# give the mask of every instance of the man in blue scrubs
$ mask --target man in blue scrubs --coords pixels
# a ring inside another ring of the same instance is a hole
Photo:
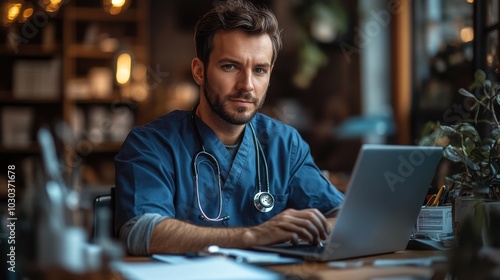
[[[182,253],[199,251],[210,245],[223,247],[242,248],[290,241],[296,245],[300,240],[316,243],[327,238],[332,223],[331,218],[344,197],[322,174],[312,159],[309,147],[295,129],[258,112],[264,102],[274,64],[281,46],[280,32],[275,16],[267,9],[241,1],[221,1],[201,18],[195,28],[196,57],[191,61],[192,75],[200,90],[200,103],[191,111],[174,111],[150,123],[132,130],[115,159],[116,171],[116,226],[129,254],[146,255],[157,253]]]

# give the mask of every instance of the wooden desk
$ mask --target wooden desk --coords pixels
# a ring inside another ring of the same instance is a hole
[[[426,267],[398,266],[396,267],[377,267],[373,266],[373,262],[378,259],[404,259],[421,258],[446,254],[446,252],[440,251],[401,251],[393,253],[360,258],[350,259],[346,261],[363,261],[363,266],[355,268],[333,268],[329,267],[327,262],[316,263],[314,262],[306,262],[299,264],[291,265],[269,266],[268,268],[284,274],[292,274],[304,279],[372,279],[376,277],[399,277],[403,276],[424,277],[430,279],[443,279],[446,274],[447,268],[445,263],[435,264],[432,268]]]
[[[372,279],[376,277],[406,277],[410,276],[415,277],[422,277],[430,279],[445,279],[447,268],[445,263],[436,264],[432,267],[418,267],[408,266],[386,267],[377,267],[373,266],[373,262],[378,259],[404,259],[421,258],[439,255],[443,255],[447,252],[439,251],[401,251],[393,253],[360,258],[350,259],[346,261],[363,261],[363,267],[339,269],[328,267],[328,262],[304,262],[300,264],[272,266],[266,266],[266,268],[288,275],[292,279],[306,279],[310,280],[333,279]],[[126,257],[124,261],[136,262],[143,261],[147,262],[152,260],[146,257]]]

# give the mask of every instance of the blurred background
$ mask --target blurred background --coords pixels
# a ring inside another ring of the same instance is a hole
[[[0,186],[7,186],[7,167],[14,165],[16,172],[16,194],[19,200],[28,188],[37,184],[42,151],[38,145],[37,134],[39,128],[46,127],[53,132],[63,177],[83,195],[81,208],[90,209],[94,197],[107,192],[114,184],[113,158],[130,129],[176,109],[191,109],[198,96],[198,90],[191,76],[190,63],[195,54],[193,43],[193,27],[199,16],[212,6],[214,1],[108,0],[2,0],[0,4],[0,163]],[[473,81],[475,69],[484,69],[492,79],[496,81],[498,58],[498,17],[500,7],[498,1],[458,0],[289,0],[258,0],[253,3],[270,7],[276,14],[283,30],[284,49],[279,55],[273,72],[266,102],[262,112],[297,128],[307,142],[318,165],[342,191],[346,186],[360,145],[364,143],[417,144],[422,129],[428,121],[448,122],[463,118],[467,111],[467,105],[457,92],[459,88],[466,87]],[[7,202],[7,188],[1,187],[0,199]]]

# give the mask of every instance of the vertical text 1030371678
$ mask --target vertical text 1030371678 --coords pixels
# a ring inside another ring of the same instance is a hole
[[[16,211],[16,192],[15,194],[16,186],[16,182],[15,165],[7,165],[7,179],[8,177],[7,186],[7,211],[6,226],[8,230],[7,249],[7,262],[8,266],[7,269],[11,272],[15,272],[16,266],[16,221],[17,219],[15,209]]]

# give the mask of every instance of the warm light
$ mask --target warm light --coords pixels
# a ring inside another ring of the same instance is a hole
[[[62,4],[62,0],[43,0],[39,2],[42,2],[43,4],[46,12],[51,13],[57,12],[60,8]]]
[[[473,28],[471,27],[466,27],[460,30],[460,36],[461,40],[465,43],[470,42],[474,39],[474,35]]]
[[[488,66],[492,66],[493,65],[494,57],[491,55],[487,55],[487,62]]]
[[[474,2],[474,0],[467,0],[467,3],[473,4]]]
[[[54,13],[55,12],[60,8],[60,4],[58,4],[50,3],[50,4],[46,6],[46,11],[50,13]]]
[[[120,13],[122,9],[120,8],[122,7],[117,7],[113,6],[109,9],[109,13],[113,15],[116,15]]]
[[[22,5],[23,4],[17,3],[16,3],[7,8],[7,19],[9,22],[13,22],[18,16],[20,12]]]
[[[26,8],[23,12],[23,16],[24,20],[25,20],[31,17],[33,13],[33,8]]]
[[[123,7],[126,2],[126,0],[111,0],[111,3],[113,7]]]
[[[104,10],[109,13],[113,15],[116,15],[120,13],[126,9],[129,5],[131,1],[123,0],[103,0],[102,2]]]
[[[123,85],[127,84],[130,79],[131,73],[132,63],[132,59],[130,54],[126,53],[123,53],[118,56],[116,64],[116,80],[118,84]]]
[[[27,4],[26,2],[26,6],[23,11],[21,17],[19,17],[18,21],[22,23],[26,22],[33,14],[34,12],[34,10],[31,3],[28,2]]]

